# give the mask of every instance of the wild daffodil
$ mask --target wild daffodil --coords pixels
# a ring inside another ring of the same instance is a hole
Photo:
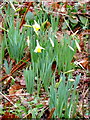
[[[34,24],[32,26],[30,25],[24,24],[24,27],[29,27],[33,27],[34,30],[37,35],[38,35],[38,31],[40,30],[40,26],[34,19]]]
[[[32,25],[32,26],[36,34],[38,35],[38,32],[40,28],[40,26],[34,19],[34,23],[36,24]]]
[[[37,44],[36,48],[35,48],[34,52],[39,53],[41,53],[41,50],[46,48],[41,47],[38,41],[39,40],[36,40]]]

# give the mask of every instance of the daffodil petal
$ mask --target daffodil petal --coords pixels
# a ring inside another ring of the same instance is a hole
[[[41,49],[46,49],[40,46],[38,47]]]
[[[40,26],[34,19],[34,23],[36,24],[32,25],[32,26],[36,34],[38,35],[38,32],[40,28]]]
[[[40,46],[38,40],[36,40],[37,46]]]

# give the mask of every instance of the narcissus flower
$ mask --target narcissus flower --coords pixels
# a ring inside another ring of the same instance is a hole
[[[30,25],[24,24],[25,27],[29,27],[33,27],[34,30],[37,35],[38,35],[38,31],[40,30],[40,26],[34,19],[34,24],[32,26]]]
[[[38,32],[40,28],[40,26],[34,19],[34,22],[35,24],[31,26],[33,27],[36,34],[38,35]]]
[[[36,40],[37,44],[36,48],[35,48],[34,52],[39,53],[41,53],[41,50],[46,48],[41,47],[38,41],[39,40]]]

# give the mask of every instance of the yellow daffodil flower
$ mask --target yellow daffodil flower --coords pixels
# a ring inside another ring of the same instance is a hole
[[[41,53],[41,50],[46,48],[41,47],[38,41],[39,40],[36,40],[37,44],[36,48],[35,48],[34,52],[39,53]]]
[[[34,30],[37,35],[38,35],[38,31],[40,30],[40,26],[34,19],[34,22],[35,24],[31,26],[31,25],[24,24],[23,26],[26,27],[33,27]]]
[[[36,34],[38,35],[38,32],[40,28],[40,26],[34,19],[34,23],[36,24],[32,25],[32,26]]]

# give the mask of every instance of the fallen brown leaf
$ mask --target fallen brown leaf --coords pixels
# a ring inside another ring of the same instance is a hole
[[[21,89],[23,87],[21,85],[17,84],[13,85],[12,85],[9,90],[9,95],[14,94],[18,91],[17,90]]]
[[[84,68],[90,70],[90,67],[88,58],[84,58],[83,60],[79,62]]]
[[[53,10],[57,9],[61,6],[56,2],[53,2],[52,5]]]
[[[16,118],[20,118],[14,114],[7,112],[6,111],[2,118],[2,120],[5,120],[5,118],[10,118],[8,119],[12,120]]]

